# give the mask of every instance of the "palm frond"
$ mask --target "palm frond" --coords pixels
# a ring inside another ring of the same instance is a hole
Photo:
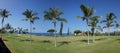
[[[28,21],[28,19],[22,19],[22,21]]]
[[[100,23],[108,22],[106,20],[102,20]]]
[[[90,8],[92,9],[89,9],[89,16],[93,15],[93,12],[94,14],[96,10],[94,8]]]
[[[81,9],[84,14],[84,16],[88,16],[89,10],[90,8],[89,7],[82,4],[81,5],[80,7]]]
[[[58,21],[66,22],[68,21],[64,18],[57,18]]]
[[[102,27],[105,28],[107,28],[107,26]]]

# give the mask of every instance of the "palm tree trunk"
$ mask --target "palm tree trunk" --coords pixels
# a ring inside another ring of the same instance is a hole
[[[89,29],[87,24],[87,29],[88,33],[87,31],[88,39],[88,46],[89,44]]]
[[[55,31],[54,31],[55,43],[55,48],[57,45],[57,41],[56,34],[56,19],[54,19],[54,29]]]
[[[94,27],[92,30],[93,42],[95,42],[94,35]]]
[[[119,28],[117,26],[117,31],[116,36],[119,36],[119,29],[118,31]]]
[[[89,44],[89,30],[88,23],[88,19],[86,19],[87,27],[86,25],[87,29],[88,33],[87,31],[88,38],[88,46]],[[86,18],[88,18],[87,16]]]
[[[108,27],[108,35],[110,39],[110,27]]]
[[[30,21],[30,42],[32,45],[32,23]]]
[[[116,30],[117,28],[116,32],[116,36],[119,36],[119,29],[118,31],[119,28],[117,26]]]

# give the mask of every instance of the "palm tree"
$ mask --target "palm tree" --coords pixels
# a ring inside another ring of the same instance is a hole
[[[114,33],[116,34],[114,35],[118,35],[119,31],[118,33],[119,30],[118,30],[120,26],[117,22],[115,25],[115,27],[117,30],[116,29],[117,33],[118,34]]]
[[[34,21],[39,19],[38,14],[39,13],[33,13],[33,11],[31,10],[25,9],[27,10],[23,12],[23,14],[26,18],[22,20],[28,21],[29,19],[30,25],[30,34],[32,33],[32,24],[34,24]],[[30,41],[32,44],[32,36],[30,35]]]
[[[100,26],[98,26],[96,27],[97,31],[102,32],[103,32],[103,28]]]
[[[23,29],[19,27],[18,28],[18,33],[21,34]]]
[[[95,11],[94,9],[89,7],[82,4],[80,7],[84,15],[85,16],[77,16],[77,18],[82,18],[84,22],[85,19],[86,21],[87,27],[86,25],[87,30],[89,31],[88,25],[89,18],[92,16]],[[89,33],[90,32],[86,33],[88,34],[88,45],[89,43]]]
[[[70,31],[68,27],[67,35],[70,35]]]
[[[93,39],[93,43],[95,41],[94,38],[94,32],[99,21],[98,18],[101,18],[101,16],[93,16],[93,17],[89,19],[91,20],[89,26],[91,26],[91,28]]]
[[[56,30],[56,20],[58,20],[59,19],[61,14],[63,14],[63,12],[62,12],[57,8],[51,8],[48,10],[44,11],[45,16],[44,14],[44,20],[48,20],[52,21],[53,24],[54,22],[54,30]],[[55,40],[55,48],[56,46],[57,39],[56,36],[56,32],[54,32]]]
[[[2,23],[1,27],[3,28],[3,26],[5,18],[8,18],[8,16],[12,15],[8,13],[10,12],[5,9],[0,9],[0,15],[2,19],[1,25]],[[2,34],[1,37],[2,39]]]
[[[110,27],[114,26],[114,23],[116,23],[115,19],[116,17],[117,16],[113,13],[107,13],[106,16],[106,20],[101,21],[101,23],[105,23],[107,25],[103,27],[106,28],[108,28],[108,36],[110,36]]]
[[[63,22],[67,23],[66,22],[68,21],[64,18],[59,18],[58,21],[61,21],[60,29],[59,33],[62,37],[63,26]]]
[[[6,24],[5,29],[9,31],[6,32],[11,31],[12,28],[10,24],[8,24],[10,23]]]

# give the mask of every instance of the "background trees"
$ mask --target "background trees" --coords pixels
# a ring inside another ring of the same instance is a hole
[[[0,15],[2,19],[1,24],[2,29],[3,29],[4,19],[7,18],[8,18],[8,16],[12,15],[9,13],[10,12],[5,9],[0,9]],[[1,37],[2,39],[2,34]]]
[[[116,22],[115,18],[116,20],[116,15],[115,14],[111,12],[112,13],[107,13],[106,15],[106,19],[102,21],[101,22],[101,23],[105,23],[107,25],[105,26],[104,27],[104,28],[108,28],[108,36],[110,36],[110,27],[114,26],[114,25]]]
[[[78,34],[83,32],[79,30],[75,30],[74,33],[75,37],[76,35],[80,35]]]

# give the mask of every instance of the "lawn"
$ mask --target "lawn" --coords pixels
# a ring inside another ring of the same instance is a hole
[[[92,42],[88,45],[86,41],[87,40],[87,36],[71,36],[61,37],[57,37],[57,46],[55,49],[54,44],[54,37],[50,36],[32,36],[33,40],[31,45],[29,39],[29,35],[19,35],[19,36],[15,34],[5,34],[4,33],[3,38],[6,44],[13,53],[120,53],[120,36],[112,36],[108,38],[107,36],[96,36],[95,38],[96,40],[93,44]],[[89,38],[92,40],[92,37]]]

